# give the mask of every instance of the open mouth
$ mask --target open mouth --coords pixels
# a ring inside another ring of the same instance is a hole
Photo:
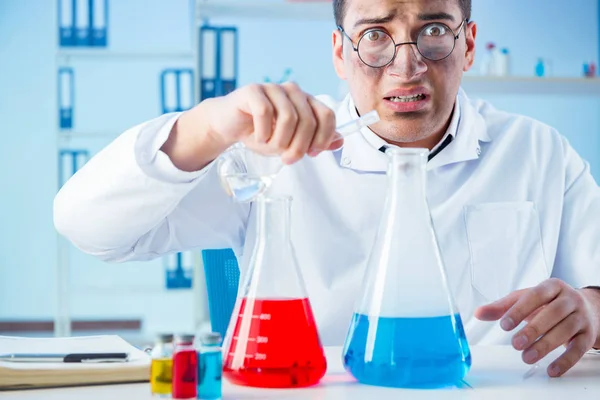
[[[427,95],[421,94],[417,94],[415,95],[407,96],[387,97],[385,99],[392,102],[399,103],[406,103],[420,101],[425,100],[426,96]]]

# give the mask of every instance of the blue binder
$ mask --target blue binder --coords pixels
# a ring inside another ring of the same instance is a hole
[[[75,46],[75,19],[74,6],[75,0],[58,0],[58,15],[59,37],[59,46],[66,47]]]
[[[221,27],[219,31],[218,49],[219,69],[218,77],[220,86],[217,91],[217,96],[224,96],[235,90],[237,86],[238,66],[238,32],[236,27]]]
[[[194,98],[193,69],[167,69],[162,71],[160,79],[161,101],[161,105],[162,113],[179,112],[189,109],[194,106]]]
[[[189,252],[183,253],[176,253],[168,255],[165,259],[166,265],[166,289],[189,289],[192,287],[193,277],[193,253]]]
[[[216,97],[217,95],[220,66],[219,51],[219,40],[220,36],[218,28],[209,26],[202,26],[200,29],[200,44],[201,66],[200,89],[200,100]]]
[[[205,25],[200,28],[200,47],[199,51],[201,56],[200,99],[203,100],[209,98],[226,95],[233,91],[237,88],[238,64],[238,30],[234,27],[218,27]]]
[[[91,24],[91,15],[92,13],[91,8],[92,4],[91,4],[90,0],[74,0],[75,28],[75,46],[89,46],[91,41],[90,37],[91,29],[90,22]]]
[[[90,0],[89,10],[90,8],[90,21],[89,25],[91,29],[90,36],[90,45],[94,47],[107,47],[108,13],[108,0]]]
[[[79,170],[89,159],[89,153],[87,150],[79,149],[63,149],[59,151],[58,178],[58,187],[61,188],[67,180]]]
[[[72,68],[68,67],[61,67],[58,71],[58,93],[59,115],[59,125],[60,129],[73,129],[74,81],[74,72]]]

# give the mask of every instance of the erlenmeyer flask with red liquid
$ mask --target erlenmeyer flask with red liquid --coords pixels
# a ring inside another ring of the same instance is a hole
[[[223,346],[224,356],[223,376],[233,383],[247,386],[271,388],[289,388],[310,386],[319,382],[326,372],[327,365],[314,317],[290,238],[290,219],[291,197],[268,198],[260,195],[253,205],[258,207],[256,223],[257,238],[240,295],[236,303]]]

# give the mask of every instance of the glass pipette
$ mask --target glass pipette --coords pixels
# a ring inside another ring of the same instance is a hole
[[[380,121],[380,118],[376,110],[373,110],[361,116],[346,123],[340,125],[336,127],[336,131],[343,137],[345,137],[358,132],[364,127],[366,127],[376,123]]]

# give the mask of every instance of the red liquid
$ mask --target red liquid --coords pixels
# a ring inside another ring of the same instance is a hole
[[[172,390],[172,398],[177,399],[185,399],[196,398],[197,392],[197,352],[191,349],[187,349],[175,353],[173,357]]]
[[[326,372],[327,364],[320,341],[309,300],[305,299],[275,300],[243,299],[240,306],[239,316],[234,331],[229,350],[225,357],[223,375],[234,384],[258,387],[273,388],[303,387],[313,385],[319,382]]]

